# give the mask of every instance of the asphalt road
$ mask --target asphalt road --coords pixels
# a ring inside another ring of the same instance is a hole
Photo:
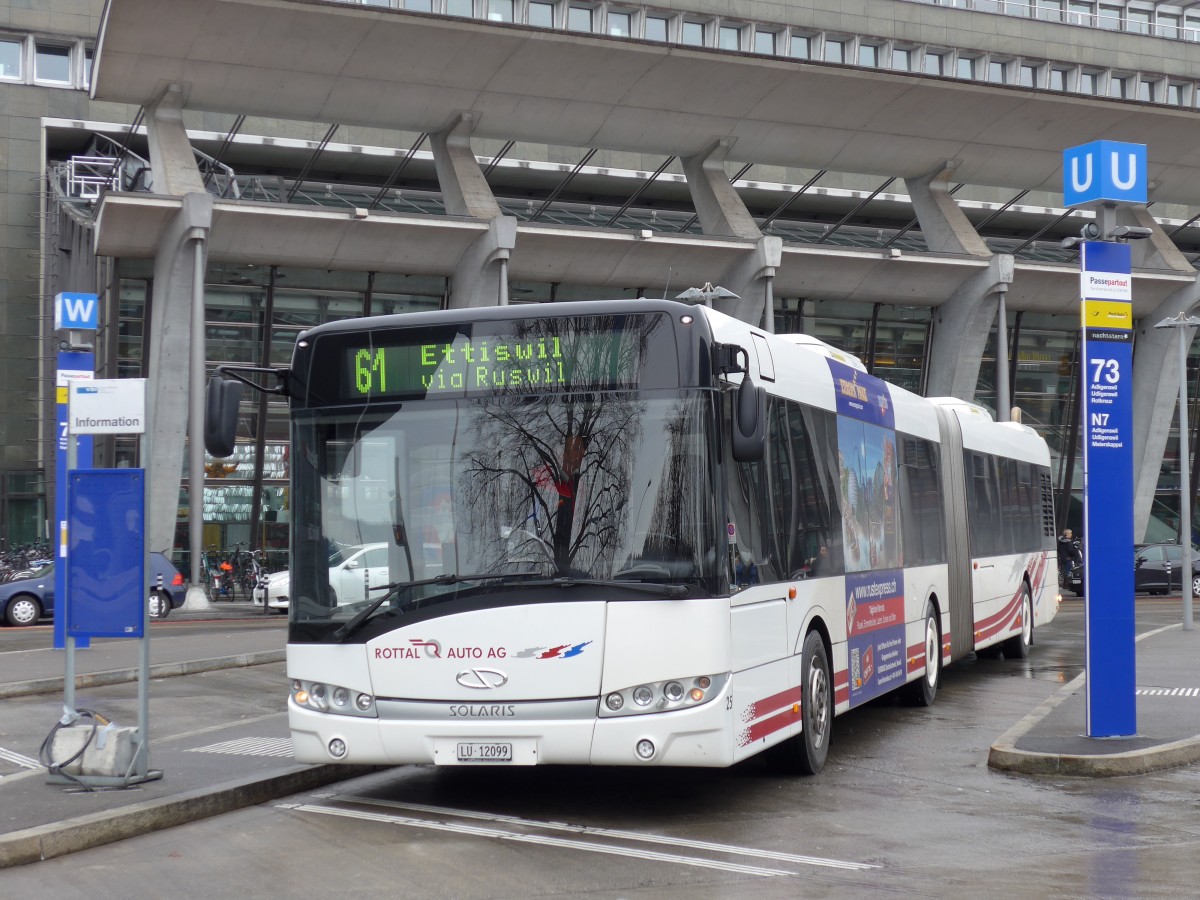
[[[1082,670],[1082,604],[1067,600],[1055,624],[1039,630],[1030,661],[968,660],[947,669],[936,706],[923,711],[880,701],[836,719],[829,765],[816,779],[780,777],[756,760],[725,771],[558,768],[468,770],[402,767],[248,809],[5,872],[0,890],[5,896],[160,897],[435,897],[494,898],[542,896],[603,898],[840,897],[871,895],[1050,897],[1190,897],[1200,879],[1199,766],[1113,780],[1014,776],[987,768],[988,747],[996,737]],[[155,740],[168,741],[212,717],[240,725],[240,734],[285,735],[282,665],[154,682],[156,691],[171,691]],[[1178,620],[1179,601],[1138,599],[1138,631]]]

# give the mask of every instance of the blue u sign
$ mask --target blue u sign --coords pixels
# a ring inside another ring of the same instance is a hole
[[[1147,145],[1100,140],[1065,150],[1063,156],[1063,183],[1064,205],[1068,207],[1096,205],[1104,202],[1127,203],[1145,203],[1147,199]]]

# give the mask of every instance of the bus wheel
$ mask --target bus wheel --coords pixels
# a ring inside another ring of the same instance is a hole
[[[833,695],[829,664],[825,646],[818,631],[811,631],[805,638],[802,654],[802,696],[801,700],[802,732],[768,749],[765,754],[768,766],[774,771],[786,774],[814,775],[820,772],[826,760],[833,716]]]
[[[901,699],[906,705],[924,707],[932,706],[935,700],[940,680],[941,663],[940,652],[940,637],[936,613],[932,604],[927,604],[926,610],[924,640],[925,646],[926,666],[925,673],[916,681],[906,684],[901,690]]]
[[[1033,641],[1033,614],[1031,594],[1027,585],[1022,586],[1021,612],[1022,623],[1020,633],[1003,642],[1002,649],[1005,657],[1010,660],[1027,659],[1029,655],[1029,649]]]
[[[802,774],[813,775],[820,773],[827,758],[831,728],[834,713],[832,683],[828,658],[823,640],[817,631],[810,631],[805,639],[802,657],[802,732],[799,736],[799,749],[798,769]]]

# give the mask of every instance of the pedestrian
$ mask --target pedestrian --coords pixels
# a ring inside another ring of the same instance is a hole
[[[1072,529],[1064,528],[1057,541],[1058,560],[1060,575],[1064,582],[1069,578],[1074,568],[1081,560],[1081,552],[1078,541],[1074,537]]]

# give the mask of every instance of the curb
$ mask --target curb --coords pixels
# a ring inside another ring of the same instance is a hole
[[[41,861],[256,805],[293,794],[378,771],[388,767],[372,766],[317,765],[295,767],[277,775],[251,777],[171,797],[135,804],[122,809],[104,811],[11,833],[0,837],[0,869]]]
[[[1075,695],[1086,682],[1086,672],[1079,675],[1005,732],[989,750],[988,768],[1016,774],[1109,777],[1145,774],[1186,765],[1200,760],[1200,736],[1176,741],[1151,748],[1106,754],[1059,754],[1017,749],[1016,742],[1061,704]],[[1136,636],[1137,643],[1156,634],[1181,626],[1171,625]]]
[[[281,662],[285,660],[286,650],[280,649],[240,654],[222,657],[156,664],[150,667],[150,678],[157,678],[183,676],[216,670]],[[48,693],[62,693],[65,686],[65,675],[0,685],[0,700]],[[75,680],[76,689],[134,682],[138,681],[139,671],[136,667],[92,673],[77,674]]]

